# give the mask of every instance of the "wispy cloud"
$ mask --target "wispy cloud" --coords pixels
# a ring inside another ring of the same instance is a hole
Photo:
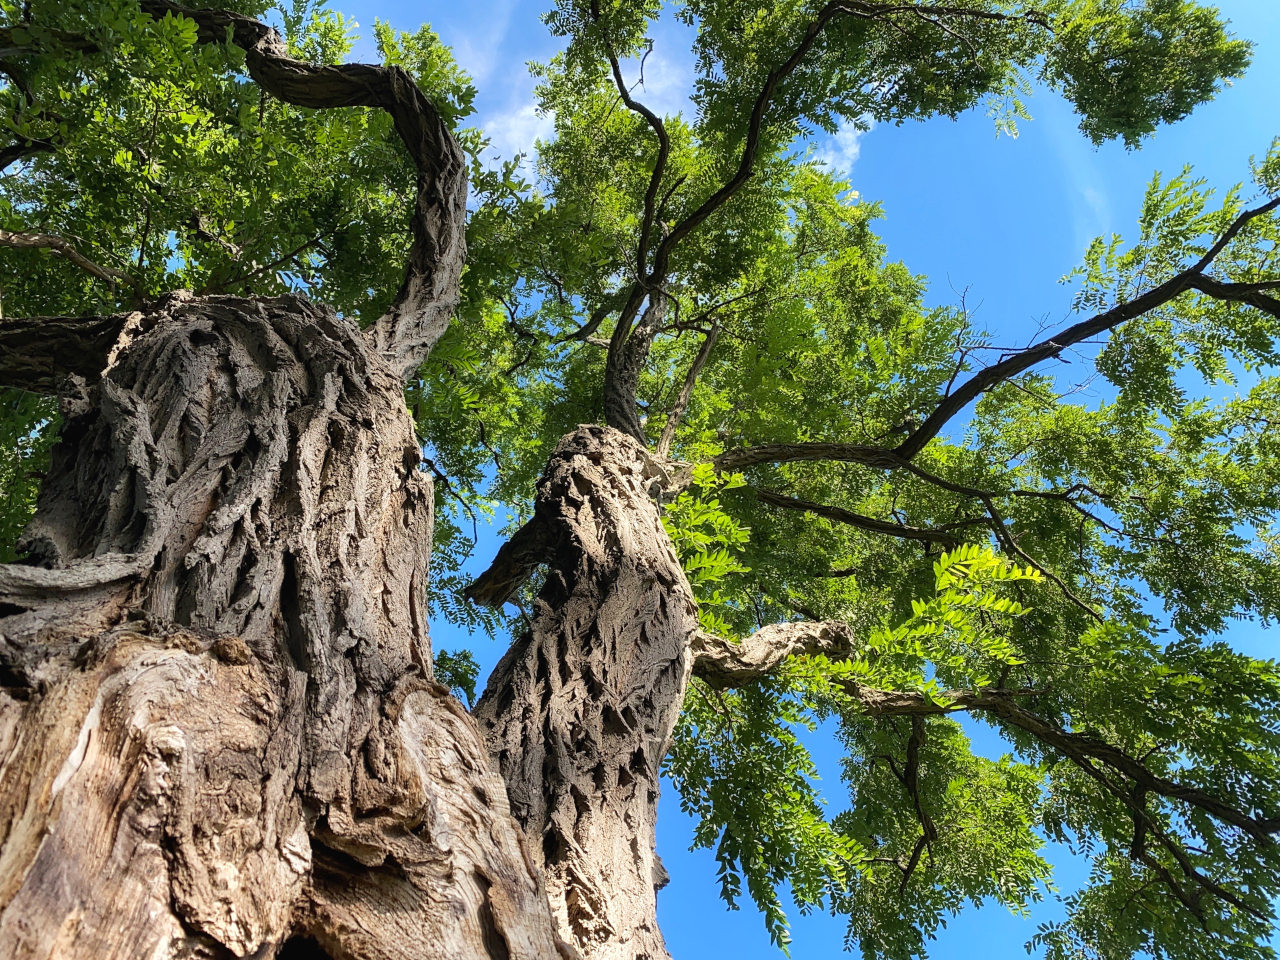
[[[641,76],[641,59],[634,59],[621,64],[624,78],[634,98],[661,116],[688,115],[691,109],[690,98],[693,90],[694,72],[693,54],[678,35],[657,37],[653,50],[643,60],[643,84],[639,83]]]
[[[1077,127],[1078,120],[1063,102],[1046,96],[1039,120],[1048,129],[1069,186],[1074,244],[1081,252],[1093,238],[1114,231],[1117,226],[1103,171],[1100,167],[1097,152],[1080,133]]]
[[[452,48],[455,59],[470,75],[477,85],[483,85],[494,78],[495,72],[507,73],[494,68],[510,64],[512,58],[502,49],[507,38],[515,4],[513,0],[501,0],[483,4],[483,16],[478,16],[464,26],[454,26],[445,33],[444,38]],[[516,57],[516,63],[523,70],[523,62]]]
[[[834,135],[827,137],[818,144],[812,155],[814,159],[826,165],[832,172],[846,175],[850,175],[860,155],[862,139],[868,131],[858,129],[851,121],[841,121],[838,131]]]
[[[519,153],[531,156],[534,151],[535,142],[539,139],[548,139],[554,131],[554,120],[552,116],[539,114],[531,97],[526,102],[517,104],[509,109],[483,118],[479,124],[490,140],[489,156],[496,159],[509,160]]]

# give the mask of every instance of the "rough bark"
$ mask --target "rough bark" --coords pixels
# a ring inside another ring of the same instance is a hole
[[[656,289],[649,292],[647,305],[639,322],[630,330],[625,311],[610,341],[603,387],[603,410],[607,425],[627,434],[642,444],[647,444],[643,423],[638,412],[637,397],[641,372],[648,357],[654,338],[661,329],[666,316],[667,298],[665,293]]]
[[[353,324],[301,299],[249,300],[171,295],[126,324],[100,380],[75,380],[63,400],[64,423],[36,516],[21,542],[36,562],[0,571],[0,957],[272,957],[290,937],[307,936],[332,958],[547,958],[561,952],[538,877],[474,721],[432,679],[424,595],[434,502],[397,375]]]
[[[662,960],[668,956],[656,920],[656,891],[667,878],[654,850],[658,776],[686,690],[692,663],[691,640],[697,628],[696,607],[689,585],[662,524],[650,490],[663,475],[640,444],[613,428],[583,427],[560,442],[538,486],[535,516],[470,591],[471,597],[498,604],[540,563],[546,565],[546,580],[538,596],[532,623],[499,664],[474,712],[484,728],[492,758],[507,784],[513,812],[525,828],[532,856],[545,873],[549,899],[561,933],[589,960]]]

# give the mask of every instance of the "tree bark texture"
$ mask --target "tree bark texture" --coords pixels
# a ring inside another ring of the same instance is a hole
[[[665,960],[668,956],[656,920],[656,891],[667,878],[654,849],[660,763],[666,754],[692,669],[691,640],[697,631],[696,602],[649,491],[666,476],[638,442],[616,429],[584,426],[561,440],[538,486],[534,519],[503,548],[490,571],[470,588],[470,595],[481,602],[500,603],[541,563],[547,568],[530,627],[501,660],[474,712],[485,731],[492,759],[507,784],[513,812],[525,829],[532,857],[545,873],[548,896],[562,936],[590,960]]]
[[[273,957],[290,938],[305,937],[334,960],[373,958],[546,958],[572,954],[556,935],[539,874],[540,846],[527,849],[475,723],[433,678],[424,600],[434,507],[394,357],[385,359],[352,323],[302,299],[247,300],[174,294],[123,320],[101,376],[72,375],[63,393],[63,427],[35,518],[22,539],[32,564],[0,566],[0,956],[18,958]]]

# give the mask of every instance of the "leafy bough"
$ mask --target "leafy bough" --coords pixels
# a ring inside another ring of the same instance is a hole
[[[1243,657],[1222,644],[1156,643],[1153,631],[1107,622],[1087,630],[1052,663],[1032,661],[1011,638],[1010,624],[1032,612],[1017,595],[1043,580],[1038,570],[1009,563],[987,548],[968,544],[936,560],[934,596],[914,602],[910,617],[860,636],[844,622],[775,623],[737,642],[704,633],[695,643],[695,679],[666,767],[686,812],[699,819],[693,846],[716,849],[723,897],[733,906],[747,887],[777,944],[788,942],[780,889],[786,882],[801,913],[824,907],[850,917],[849,939],[869,956],[906,957],[923,952],[924,939],[965,902],[991,898],[1020,913],[1050,888],[1050,867],[1041,853],[1046,837],[1089,850],[1110,875],[1078,899],[1067,923],[1042,925],[1033,942],[1065,957],[1082,925],[1129,917],[1132,943],[1150,950],[1154,922],[1189,924],[1192,955],[1237,956],[1235,945],[1266,936],[1276,890],[1263,879],[1276,863],[1275,833],[1280,831],[1280,679],[1274,664]],[[843,766],[851,806],[828,817],[803,735],[830,720],[847,753]],[[990,724],[1008,741],[1012,753],[995,760],[975,753],[956,713]]]

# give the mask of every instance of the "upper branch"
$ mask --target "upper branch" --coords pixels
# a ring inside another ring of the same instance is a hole
[[[412,376],[446,329],[459,298],[459,282],[465,254],[466,198],[467,183],[464,153],[436,108],[404,68],[360,64],[316,65],[293,60],[275,30],[253,19],[223,10],[190,9],[166,0],[139,0],[142,9],[158,19],[168,14],[187,18],[196,24],[201,43],[231,42],[245,50],[248,73],[263,90],[285,102],[311,109],[363,106],[386,110],[418,170],[415,208],[411,223],[412,241],[404,280],[388,312],[378,319],[367,334],[373,345],[403,378]]]
[[[768,73],[752,107],[738,167],[732,177],[670,231],[656,250],[653,276],[665,275],[671,253],[677,244],[738,192],[750,178],[763,135],[765,113],[780,85],[797,69],[833,19],[841,15],[870,20],[905,14],[937,19],[976,19],[1007,22],[1022,21],[1048,28],[1048,15],[1033,9],[1017,15],[945,4],[874,3],[863,0],[832,0],[823,7],[809,24],[787,60]]]
[[[629,110],[642,116],[653,130],[659,145],[658,154],[643,201],[644,207],[636,260],[637,272],[644,273],[657,205],[657,195],[670,151],[670,139],[661,118],[645,105],[635,100],[625,82],[619,62],[602,24],[601,25],[602,36],[616,86],[624,103]],[[591,7],[592,18],[599,24],[600,12],[597,0],[592,0]]]
[[[1280,207],[1280,196],[1265,204],[1241,214],[1202,258],[1195,264],[1145,293],[1014,354],[978,372],[942,401],[921,426],[893,451],[899,456],[909,460],[922,450],[927,443],[939,434],[948,421],[983,393],[1046,360],[1057,356],[1068,348],[1161,306],[1190,289],[1198,289],[1210,296],[1217,296],[1216,290],[1223,293],[1223,298],[1253,302],[1257,298],[1272,301],[1255,290],[1228,296],[1221,289],[1231,287],[1203,276],[1203,272],[1228,243],[1249,221]]]
[[[729,450],[715,457],[713,463],[718,471],[729,472],[741,471],[760,464],[808,461],[834,461],[855,463],[880,469],[896,469],[906,467],[907,461],[895,451],[883,448],[843,443],[815,443],[785,444],[777,443]]]

